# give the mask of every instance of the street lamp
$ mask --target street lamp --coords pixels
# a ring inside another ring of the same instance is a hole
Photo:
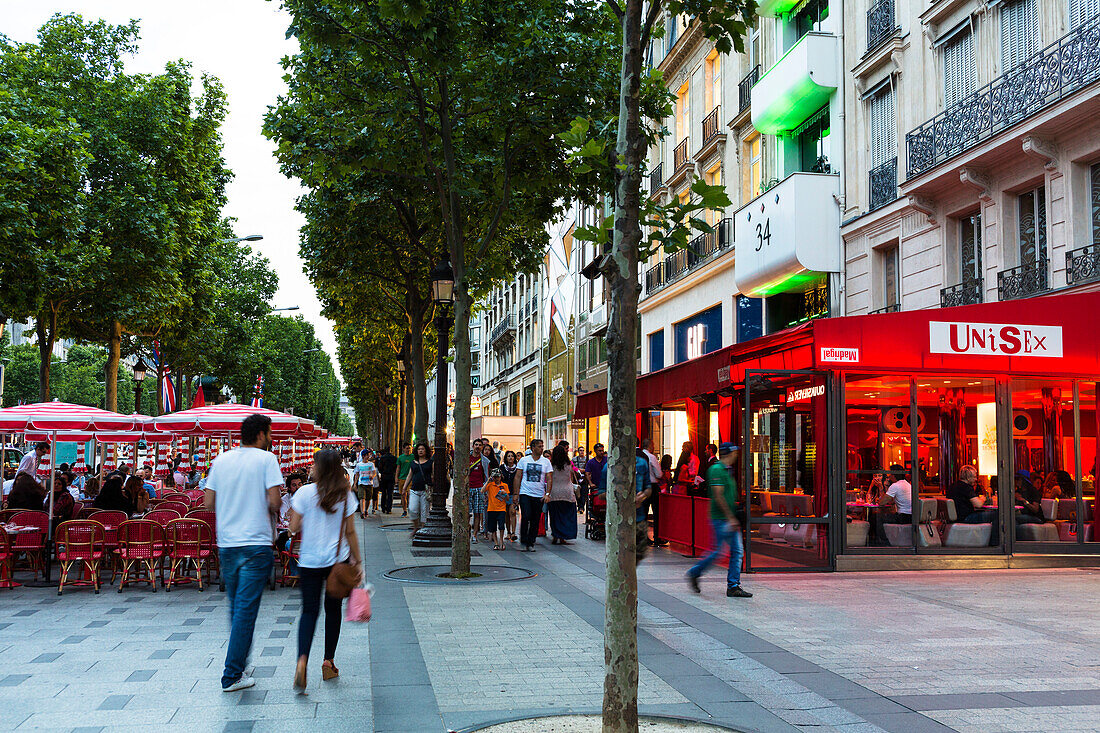
[[[272,308],[270,312],[287,311],[296,311],[301,308],[298,306],[291,306],[289,307]]]
[[[263,239],[263,235],[255,234],[242,237],[223,239],[221,242],[227,244],[232,243],[261,241]]]
[[[143,384],[149,366],[144,362],[140,355],[133,366],[135,402],[135,413],[141,414],[141,402],[143,391]]]
[[[426,525],[417,531],[412,540],[413,546],[446,547],[452,544],[452,528],[446,505],[449,483],[447,472],[447,444],[446,421],[448,389],[448,377],[446,357],[449,350],[449,331],[453,323],[453,317],[448,314],[448,308],[453,302],[454,276],[449,260],[445,257],[431,270],[431,283],[434,303],[438,306],[435,321],[438,338],[436,373],[436,408],[432,498],[430,511]]]

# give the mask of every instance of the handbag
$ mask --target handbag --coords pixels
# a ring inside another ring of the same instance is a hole
[[[352,589],[348,599],[347,608],[345,614],[345,620],[349,622],[363,623],[370,622],[372,615],[372,605],[371,601],[374,591],[373,585],[364,581],[360,585]],[[365,537],[361,546],[361,558],[365,557]]]
[[[362,580],[362,574],[359,569],[346,562],[337,562],[333,567],[326,581],[326,594],[332,598],[347,599],[354,588],[359,585]],[[347,499],[345,495],[339,528],[337,558],[342,554],[342,546],[344,534],[344,524],[346,518]]]

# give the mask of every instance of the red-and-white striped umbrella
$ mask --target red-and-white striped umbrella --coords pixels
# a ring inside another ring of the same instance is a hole
[[[132,430],[135,426],[134,416],[127,416],[93,407],[55,401],[30,404],[0,409],[0,432],[55,431],[97,431],[102,430],[123,431]]]
[[[153,427],[159,431],[196,435],[223,435],[239,431],[241,424],[248,416],[259,413],[272,419],[272,435],[296,434],[301,431],[314,431],[314,422],[302,417],[267,409],[238,404],[223,404],[196,408],[164,415],[153,419]]]

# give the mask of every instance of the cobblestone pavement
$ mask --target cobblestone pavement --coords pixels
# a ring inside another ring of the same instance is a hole
[[[533,579],[493,584],[418,585],[385,580],[381,574],[396,567],[450,563],[444,553],[412,549],[398,514],[365,520],[363,530],[369,573],[377,587],[374,620],[368,625],[345,624],[337,657],[342,677],[333,683],[320,683],[321,628],[316,642],[308,697],[291,691],[299,604],[298,590],[281,588],[264,596],[253,653],[257,686],[243,693],[223,694],[218,683],[227,638],[224,593],[186,588],[153,594],[141,586],[93,595],[89,589],[68,589],[60,599],[50,588],[0,589],[0,730],[67,730],[262,731],[303,730],[319,721],[328,730],[437,732],[459,730],[520,715],[597,711],[602,697],[603,544],[580,540],[565,548],[540,543],[538,553],[496,552],[486,543],[475,545],[474,564],[507,564],[537,572]],[[1086,570],[831,574],[754,574],[743,579],[753,599],[725,599],[722,573],[705,576],[702,595],[690,594],[682,576],[690,560],[659,549],[640,567],[640,701],[642,712],[710,720],[748,731],[1100,731],[1100,629],[1091,620],[1100,595],[1100,573]]]

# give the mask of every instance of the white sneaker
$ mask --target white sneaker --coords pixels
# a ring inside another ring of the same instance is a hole
[[[255,680],[251,676],[243,675],[237,681],[230,685],[222,688],[223,692],[233,692],[253,687],[255,684]]]
[[[476,535],[471,537],[471,543],[473,544],[477,544],[478,542]]]

